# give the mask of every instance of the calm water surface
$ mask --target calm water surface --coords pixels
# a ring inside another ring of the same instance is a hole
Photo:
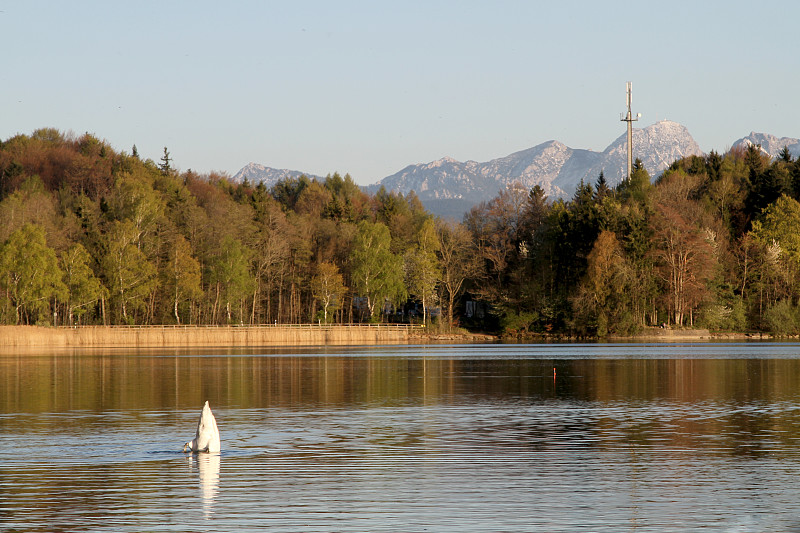
[[[800,345],[787,343],[697,344],[601,344],[406,346],[311,349],[34,353],[0,355],[0,531],[333,531],[398,532],[651,531],[800,532]],[[181,445],[193,437],[200,409],[207,398],[215,412],[222,437],[222,454],[183,455]]]

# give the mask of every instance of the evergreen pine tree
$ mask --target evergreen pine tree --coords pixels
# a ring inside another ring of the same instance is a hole
[[[170,164],[171,160],[167,147],[164,147],[164,154],[161,159],[162,163],[159,168],[164,175],[168,175],[173,170]]]

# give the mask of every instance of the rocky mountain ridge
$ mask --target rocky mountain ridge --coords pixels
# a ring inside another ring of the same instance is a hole
[[[784,148],[787,147],[794,158],[800,157],[800,139],[787,137],[783,137],[779,138],[770,134],[751,132],[749,135],[736,141],[733,145],[733,149],[741,147],[746,148],[751,145],[756,145],[761,147],[761,151],[773,158],[779,157]]]
[[[496,196],[499,191],[517,183],[529,189],[538,184],[550,198],[569,198],[581,182],[594,183],[602,171],[609,185],[613,186],[620,182],[626,173],[627,161],[626,135],[624,132],[602,152],[571,148],[554,139],[525,150],[485,162],[468,161],[462,162],[447,156],[428,163],[412,164],[364,189],[373,193],[380,188],[405,194],[413,190],[427,208],[438,215],[459,217],[473,205]],[[643,128],[633,128],[634,157],[641,159],[645,168],[655,178],[675,160],[692,155],[705,155],[684,126],[678,123],[664,120]],[[263,181],[268,187],[282,179],[299,177],[304,174],[312,178],[322,178],[298,171],[275,169],[251,162],[231,178],[236,181],[247,179],[252,183]],[[765,152],[775,158],[786,145],[795,157],[800,156],[800,140],[752,132],[749,136],[737,140],[734,146],[760,145]]]
[[[233,182],[242,182],[246,179],[251,183],[257,183],[262,182],[269,187],[280,181],[287,179],[296,179],[304,175],[312,179],[323,180],[324,178],[308,173],[296,170],[278,169],[251,162],[237,172],[231,179]]]
[[[457,216],[476,203],[492,198],[501,190],[517,182],[528,189],[538,184],[550,198],[569,198],[581,181],[594,183],[602,170],[608,183],[612,186],[620,182],[627,171],[627,135],[622,134],[602,152],[571,148],[560,142],[552,140],[522,151],[483,163],[473,161],[461,162],[448,157],[425,164],[411,165],[367,188],[372,192],[382,186],[389,190],[405,193],[413,190],[424,204],[435,213]],[[640,159],[650,174],[655,177],[676,160],[691,155],[703,155],[702,151],[684,126],[671,121],[662,121],[647,127],[633,130],[634,155]]]

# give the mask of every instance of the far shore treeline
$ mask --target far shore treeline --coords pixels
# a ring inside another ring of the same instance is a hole
[[[800,163],[786,150],[773,161],[756,146],[676,161],[654,182],[638,160],[630,179],[611,189],[602,175],[578,187],[570,201],[548,199],[540,188],[510,187],[475,207],[460,221],[442,220],[427,212],[417,197],[380,190],[370,197],[348,177],[335,173],[320,181],[300,177],[271,186],[231,182],[226,175],[176,171],[167,147],[160,161],[142,160],[136,150],[121,153],[91,134],[77,136],[48,128],[0,141],[0,323],[51,325],[146,324],[255,324],[393,322],[422,323],[445,330],[457,326],[509,335],[540,333],[597,336],[635,334],[650,326],[764,331],[784,335],[800,333]]]

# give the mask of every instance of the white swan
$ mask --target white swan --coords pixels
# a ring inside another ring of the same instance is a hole
[[[183,451],[216,453],[220,452],[220,439],[217,424],[208,402],[206,400],[199,421],[195,438],[192,441],[185,443]]]

